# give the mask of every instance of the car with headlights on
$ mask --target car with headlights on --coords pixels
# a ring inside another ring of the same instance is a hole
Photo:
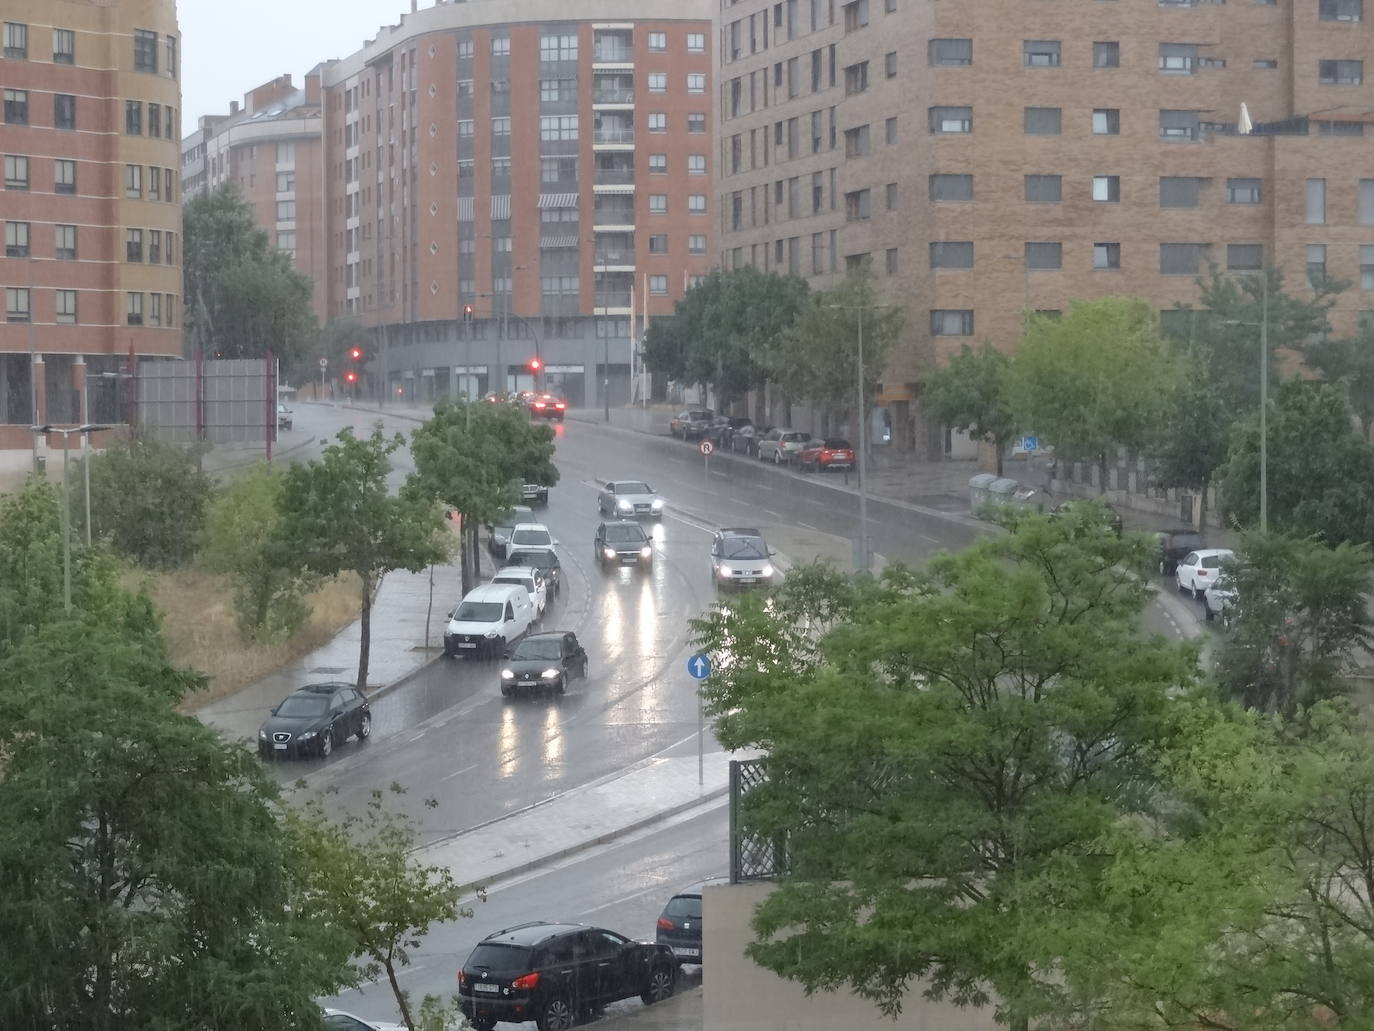
[[[664,503],[646,482],[637,480],[613,480],[605,483],[598,495],[598,509],[601,514],[618,518],[645,516],[658,518],[662,516]]]
[[[647,566],[652,563],[654,553],[651,540],[639,523],[628,520],[599,523],[595,533],[593,545],[594,557],[602,568],[611,565],[634,565]]]
[[[355,735],[360,743],[367,740],[371,731],[370,705],[353,685],[341,683],[323,683],[302,686],[273,708],[270,716],[260,727],[258,738],[258,753],[263,759],[296,758],[307,756],[329,757],[336,745]]]
[[[500,524],[488,527],[488,538],[487,545],[489,553],[498,558],[505,557],[510,534],[516,524],[529,522],[533,522],[534,511],[530,507],[523,505],[517,505],[512,508],[512,515]]]
[[[555,631],[529,635],[507,651],[506,659],[500,673],[500,689],[503,697],[510,697],[520,692],[564,694],[568,681],[576,677],[586,677],[588,661],[586,652],[572,631]]]
[[[514,566],[525,566],[534,568],[542,574],[556,598],[561,592],[561,565],[556,551],[551,548],[517,548],[510,551],[505,560],[503,568]]]
[[[293,427],[293,411],[284,404],[277,404],[277,425],[279,429],[291,430]]]
[[[760,531],[754,528],[721,528],[714,534],[711,546],[711,558],[712,578],[717,588],[723,590],[772,584],[777,572],[771,561],[773,553]]]

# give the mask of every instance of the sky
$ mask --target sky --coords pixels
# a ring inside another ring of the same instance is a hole
[[[190,133],[201,115],[227,113],[231,99],[241,101],[245,92],[286,72],[297,86],[302,86],[305,73],[321,61],[353,54],[385,24],[396,24],[401,13],[410,11],[409,0],[179,0],[178,16],[182,39],[182,131]],[[421,7],[433,6],[433,0],[421,0]]]

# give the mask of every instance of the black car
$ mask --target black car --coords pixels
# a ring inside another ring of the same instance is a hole
[[[308,755],[329,756],[335,745],[356,734],[360,743],[371,735],[370,705],[352,685],[340,683],[325,683],[301,687],[276,706],[258,733],[258,750],[262,758],[296,758]]]
[[[536,505],[547,506],[549,498],[549,487],[545,485],[526,483],[521,486],[522,501],[527,505],[532,506]]]
[[[510,697],[520,691],[564,693],[568,681],[575,677],[586,677],[588,661],[585,650],[578,641],[575,633],[568,631],[557,631],[528,635],[510,650],[500,675],[500,689],[503,697]]]
[[[702,894],[704,888],[711,885],[728,883],[728,878],[716,877],[694,884],[675,894],[669,899],[657,921],[656,939],[659,944],[667,945],[671,949],[679,964],[686,963],[700,964],[702,960],[702,917],[703,907]]]
[[[639,523],[625,520],[598,524],[593,545],[595,559],[603,569],[609,564],[649,566],[652,562],[653,552],[651,540]]]
[[[730,417],[718,416],[708,428],[703,432],[703,439],[711,440],[718,448],[723,449],[730,447],[734,434],[747,426],[752,426],[752,421],[745,417]]]
[[[1160,573],[1167,576],[1174,574],[1179,561],[1191,552],[1206,547],[1201,534],[1191,529],[1169,529],[1157,532],[1160,550],[1159,567]]]
[[[561,593],[561,565],[555,550],[548,548],[516,548],[506,558],[503,566],[529,566],[540,570],[555,598]]]
[[[512,514],[499,525],[491,525],[487,526],[488,534],[487,545],[489,553],[499,558],[504,558],[511,532],[516,524],[526,522],[534,522],[534,513],[531,507],[524,505],[513,506]]]
[[[614,932],[584,925],[531,922],[490,934],[477,945],[458,974],[460,1009],[477,1031],[491,1031],[498,1022],[536,1021],[539,1031],[564,1031],[608,1004],[638,995],[646,1005],[666,1000],[675,991],[677,966],[670,948],[656,943],[632,941]]]
[[[729,438],[729,445],[732,451],[753,457],[757,455],[757,446],[759,438],[771,431],[773,427],[761,427],[750,424],[736,429]]]
[[[1113,506],[1106,502],[1098,499],[1070,499],[1059,503],[1050,512],[1051,517],[1067,514],[1079,507],[1085,507],[1091,505],[1097,506],[1103,513],[1104,519],[1116,535],[1121,536],[1123,529],[1122,516]]]

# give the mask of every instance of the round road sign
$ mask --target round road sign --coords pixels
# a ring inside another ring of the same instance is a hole
[[[702,440],[699,445],[699,449],[703,456],[709,456],[714,450],[714,446],[712,442],[708,440]]]
[[[328,364],[328,359],[322,356],[319,360],[319,364],[321,368],[326,368]]]

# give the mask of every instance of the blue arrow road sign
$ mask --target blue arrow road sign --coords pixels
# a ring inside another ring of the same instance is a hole
[[[687,661],[687,668],[690,676],[697,680],[704,680],[710,676],[712,669],[711,659],[705,654],[697,653],[689,657]]]

